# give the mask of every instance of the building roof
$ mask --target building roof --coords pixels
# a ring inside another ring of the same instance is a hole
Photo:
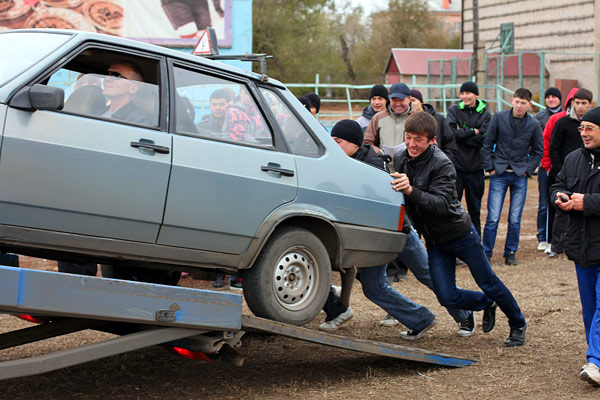
[[[444,69],[443,74],[447,76],[451,76],[451,60],[456,58],[456,76],[470,76],[471,72],[470,58],[473,50],[440,49],[411,49],[393,48],[386,64],[385,74],[416,75],[428,75],[428,60],[444,60]],[[540,60],[536,53],[523,53],[521,66],[523,71],[523,76],[539,76]],[[516,55],[505,55],[504,77],[515,76],[519,76],[519,57]],[[488,54],[489,59],[488,72],[489,76],[495,76],[499,57],[498,53]],[[441,62],[430,62],[429,67],[429,74],[433,76],[440,76],[440,68]]]

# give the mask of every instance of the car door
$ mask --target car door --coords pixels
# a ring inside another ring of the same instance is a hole
[[[9,107],[7,111],[0,160],[0,224],[39,229],[48,231],[154,243],[162,220],[171,163],[172,137],[159,129],[157,103],[148,112],[149,118],[146,122],[138,123],[116,118],[117,113],[99,114],[79,106],[84,100],[78,99],[72,107],[65,107],[65,111],[29,111]],[[135,94],[159,99],[161,60],[101,49],[87,48],[40,82],[62,87],[66,90],[66,105],[75,92],[73,83],[86,74],[81,70],[94,71],[93,81],[101,80],[96,90],[102,96],[104,75],[110,64],[122,60],[139,65],[149,77],[148,81],[125,82],[140,86]],[[102,97],[93,104],[105,107],[106,100]]]
[[[297,174],[294,155],[275,150],[272,133],[255,99],[251,86],[242,81],[229,80],[183,66],[173,66],[174,85],[176,133],[173,138],[173,166],[169,186],[164,220],[158,240],[159,244],[235,254],[242,253],[263,222],[272,211],[295,198],[297,189]],[[226,103],[225,109],[220,111],[213,107],[214,103]],[[185,104],[192,104],[193,113],[186,112]]]

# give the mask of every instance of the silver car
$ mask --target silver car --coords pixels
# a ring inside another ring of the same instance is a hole
[[[347,157],[323,128],[281,83],[257,74],[174,50],[111,36],[83,32],[51,30],[19,30],[0,33],[0,129],[0,250],[59,260],[110,264],[114,277],[132,268],[154,271],[220,271],[242,275],[245,301],[256,315],[288,323],[303,324],[315,318],[328,294],[332,270],[381,265],[396,257],[407,237],[401,232],[404,196],[392,190],[388,174]],[[225,99],[218,108],[212,102],[216,93]]]

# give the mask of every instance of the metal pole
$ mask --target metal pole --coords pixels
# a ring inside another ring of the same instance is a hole
[[[519,75],[519,87],[523,87],[523,77],[522,58],[522,54],[523,53],[519,52],[518,57]]]
[[[349,87],[346,87],[346,91],[348,106],[350,117],[350,119],[353,119],[353,115],[351,97]]]
[[[505,86],[504,83],[505,65],[505,53],[503,52],[501,52],[501,81],[500,85],[503,87]]]
[[[430,98],[431,98],[431,91],[430,84],[431,84],[430,77],[430,73],[431,61],[428,57],[427,62],[427,97]]]
[[[542,50],[540,56],[540,101],[545,91],[545,52],[546,51]]]
[[[317,95],[317,96],[319,95],[319,91],[320,77],[319,73],[316,73],[315,80],[315,92]]]
[[[479,21],[478,4],[478,0],[472,0],[473,14],[473,57],[474,62],[472,63],[470,71],[472,71],[472,76],[476,77],[477,76],[479,61],[478,55],[479,43]],[[476,78],[473,80],[476,81]]]
[[[485,91],[484,95],[487,100],[488,97],[488,76],[489,62],[488,55],[486,52],[484,59],[484,79]]]
[[[451,83],[452,85],[456,84],[457,76],[456,78],[457,72],[456,70],[457,66],[457,62],[456,57],[453,57],[451,63]],[[451,88],[451,95],[450,93],[451,99],[452,99],[456,97],[455,88],[453,85]]]

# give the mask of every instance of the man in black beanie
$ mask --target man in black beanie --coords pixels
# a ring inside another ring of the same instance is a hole
[[[584,114],[578,127],[583,146],[567,155],[561,169],[556,178],[556,183],[552,185],[552,201],[560,210],[570,216],[567,237],[566,254],[575,264],[586,338],[588,348],[586,353],[587,363],[580,369],[579,378],[596,386],[600,385],[600,298],[600,227],[600,108],[594,108]]]
[[[460,86],[460,95],[461,101],[457,104],[450,107],[447,114],[446,120],[453,132],[456,139],[457,154],[453,161],[457,173],[456,186],[459,201],[461,201],[464,191],[466,200],[468,213],[478,234],[481,235],[480,209],[485,186],[482,156],[481,152],[488,125],[491,119],[491,114],[487,108],[485,102],[479,98],[479,92],[477,84],[471,81],[467,81]]]
[[[539,198],[538,204],[537,223],[537,227],[538,251],[545,251],[551,241],[551,227],[548,225],[550,221],[548,214],[548,210],[550,197],[548,175],[545,169],[540,166],[537,174]],[[555,87],[550,87],[545,91],[544,98],[546,108],[533,115],[539,121],[543,132],[550,116],[562,111],[562,95],[559,89]]]
[[[320,98],[316,93],[310,92],[305,95],[305,97],[309,100],[311,105],[309,110],[314,117],[317,117],[317,115],[320,111],[320,106],[321,102]]]
[[[366,107],[363,111],[362,115],[357,120],[363,131],[364,132],[367,128],[373,116],[378,112],[383,110],[387,108],[389,103],[388,91],[384,85],[377,84],[373,86],[370,91],[369,97],[370,105]]]

